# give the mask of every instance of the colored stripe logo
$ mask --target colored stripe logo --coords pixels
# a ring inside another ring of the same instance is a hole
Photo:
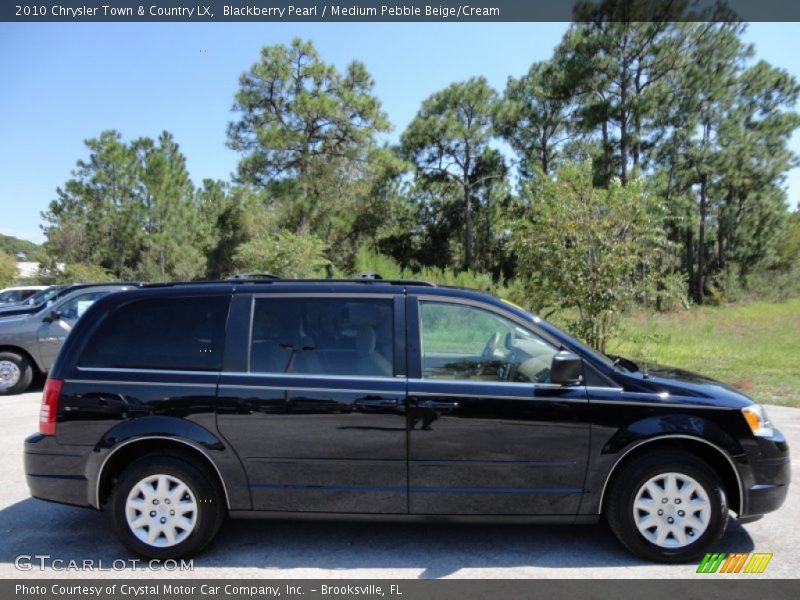
[[[773,556],[773,553],[707,553],[696,570],[697,573],[713,574],[720,573],[729,574],[736,573],[759,574],[763,573],[766,569]]]

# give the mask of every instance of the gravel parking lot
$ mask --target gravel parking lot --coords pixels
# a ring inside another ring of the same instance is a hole
[[[622,548],[605,525],[585,526],[452,525],[229,521],[209,551],[194,559],[192,571],[148,570],[144,562],[132,568],[131,557],[116,541],[107,514],[30,499],[25,482],[22,461],[22,440],[36,429],[41,391],[10,397],[0,397],[4,409],[0,453],[3,459],[0,469],[0,577],[40,578],[44,577],[339,578],[670,578],[697,577],[694,565],[654,565],[638,560]],[[717,550],[723,552],[771,552],[775,555],[762,577],[797,578],[797,559],[800,555],[796,519],[800,506],[796,482],[783,509],[745,527],[732,523]],[[14,566],[18,555],[46,555],[62,561],[102,561],[103,571],[88,572],[56,569],[21,571]],[[769,407],[770,416],[795,448],[800,447],[800,409]],[[794,480],[798,482],[798,460],[793,461]],[[112,569],[126,562],[123,570]]]

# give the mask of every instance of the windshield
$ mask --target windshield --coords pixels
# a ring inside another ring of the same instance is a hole
[[[638,370],[631,361],[619,361],[616,356],[609,356],[592,348],[572,337],[550,323],[512,303],[506,300],[502,300],[506,305],[511,307],[516,312],[520,313],[559,339],[571,350],[585,356],[587,355],[602,363],[614,368],[623,368],[624,370],[633,371]]]
[[[21,299],[23,292],[20,290],[10,290],[0,294],[0,303],[10,303],[19,301]]]

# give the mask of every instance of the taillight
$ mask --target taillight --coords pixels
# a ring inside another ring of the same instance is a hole
[[[62,380],[48,378],[45,383],[40,411],[39,432],[43,435],[56,435],[56,420],[59,402],[62,386]]]

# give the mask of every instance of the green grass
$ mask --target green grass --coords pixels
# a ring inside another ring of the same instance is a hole
[[[625,318],[623,332],[609,344],[608,353],[689,369],[733,385],[760,402],[800,407],[800,298],[780,303],[758,302],[720,307],[703,307],[667,314],[637,314]]]

